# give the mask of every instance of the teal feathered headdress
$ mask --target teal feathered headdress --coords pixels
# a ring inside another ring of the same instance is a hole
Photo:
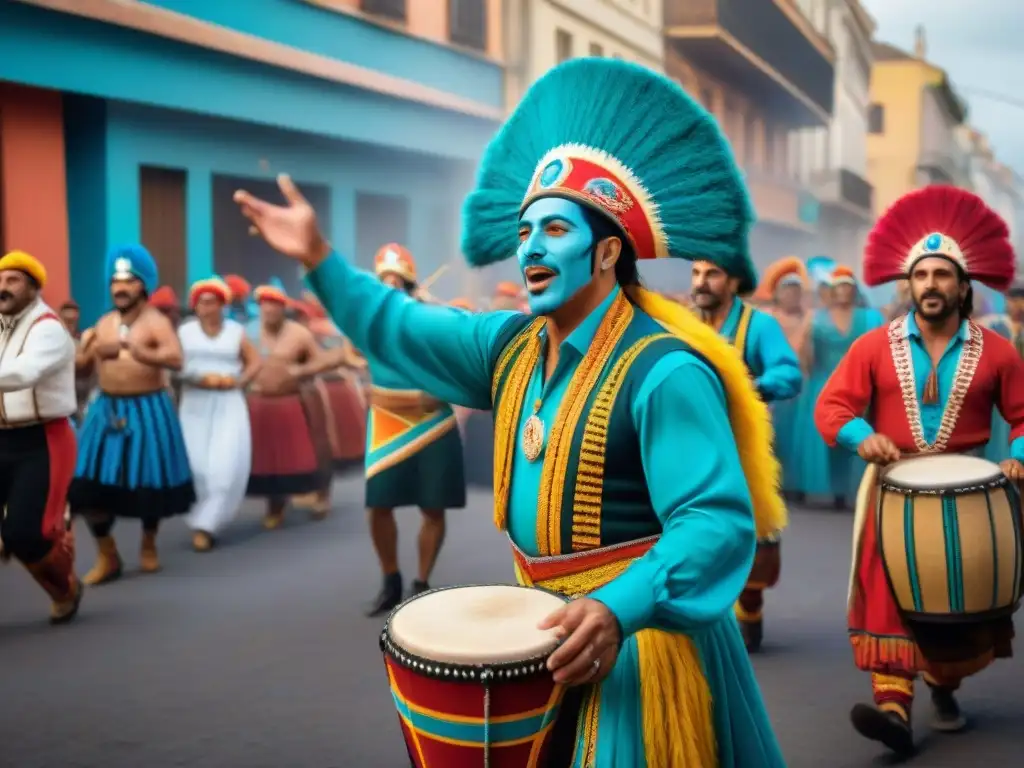
[[[749,255],[748,232],[755,218],[741,174],[714,118],[672,81],[641,66],[613,59],[587,58],[564,62],[536,82],[492,141],[482,159],[476,188],[464,205],[462,249],[471,266],[484,266],[513,256],[519,244],[518,221],[522,208],[540,197],[559,195],[600,211],[617,222],[640,259],[670,257],[713,262],[741,281],[740,293],[748,293],[757,285],[756,272]]]

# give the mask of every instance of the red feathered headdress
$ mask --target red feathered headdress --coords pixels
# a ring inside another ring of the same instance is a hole
[[[998,291],[1003,291],[1012,283],[1015,269],[1015,256],[1005,221],[974,194],[962,189],[945,186],[930,186],[904,195],[878,220],[867,241],[863,267],[865,282],[871,286],[909,277],[914,264],[922,258],[937,256],[946,258],[956,264],[970,277]]]

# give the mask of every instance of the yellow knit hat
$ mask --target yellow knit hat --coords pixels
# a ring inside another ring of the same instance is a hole
[[[38,284],[40,288],[45,286],[47,279],[47,272],[42,263],[32,256],[22,251],[12,251],[0,258],[0,271],[7,270],[19,270],[32,277]]]

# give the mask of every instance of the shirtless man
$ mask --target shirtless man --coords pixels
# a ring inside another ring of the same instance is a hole
[[[141,244],[113,248],[107,257],[106,272],[115,309],[101,318],[80,349],[77,361],[81,367],[95,365],[100,393],[87,412],[79,437],[78,467],[68,495],[72,513],[84,515],[97,542],[99,560],[83,580],[88,585],[104,584],[121,576],[123,564],[111,533],[116,517],[140,518],[143,528],[140,567],[146,574],[160,570],[155,538],[161,520],[188,512],[196,498],[188,459],[178,417],[165,385],[167,370],[181,370],[182,349],[170,320],[147,301],[158,282],[157,264]]]
[[[288,497],[313,493],[323,494],[330,480],[330,447],[326,430],[326,414],[322,402],[313,389],[301,386],[324,368],[322,353],[311,331],[298,322],[286,318],[286,310],[291,304],[288,297],[279,289],[267,285],[256,288],[254,296],[260,308],[260,327],[257,349],[265,362],[250,386],[248,397],[253,449],[252,467],[247,492],[248,496],[268,498],[268,506],[263,525],[270,531],[281,526]],[[329,512],[325,502],[313,508],[314,517],[323,518]]]

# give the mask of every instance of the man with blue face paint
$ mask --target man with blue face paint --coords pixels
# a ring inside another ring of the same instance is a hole
[[[340,329],[360,348],[444,401],[495,412],[495,524],[508,534],[519,583],[555,590],[573,599],[540,625],[563,639],[547,664],[556,682],[567,685],[545,765],[604,768],[774,768],[784,766],[732,610],[751,569],[757,538],[782,528],[786,511],[777,490],[779,469],[772,453],[769,416],[736,350],[685,309],[640,287],[636,260],[656,257],[707,258],[733,269],[749,260],[747,234],[753,217],[742,179],[714,119],[672,82],[640,66],[607,59],[577,59],[558,66],[536,83],[488,149],[464,214],[463,252],[475,267],[517,256],[534,315],[495,312],[472,316],[451,308],[424,306],[351,267],[324,242],[312,209],[286,176],[279,180],[288,206],[275,206],[239,190],[234,199],[269,244],[308,268],[308,282]],[[417,755],[435,740],[428,724],[417,732]]]
[[[757,277],[752,267],[742,264],[731,270],[710,260],[698,260],[693,264],[691,289],[694,303],[702,319],[740,352],[762,400],[766,403],[788,400],[799,395],[803,378],[797,354],[790,345],[778,320],[768,313],[759,310],[739,297],[757,289]],[[778,532],[759,540],[753,568],[746,586],[735,607],[748,652],[760,650],[763,636],[763,591],[775,586],[779,579],[781,567],[781,552]]]

